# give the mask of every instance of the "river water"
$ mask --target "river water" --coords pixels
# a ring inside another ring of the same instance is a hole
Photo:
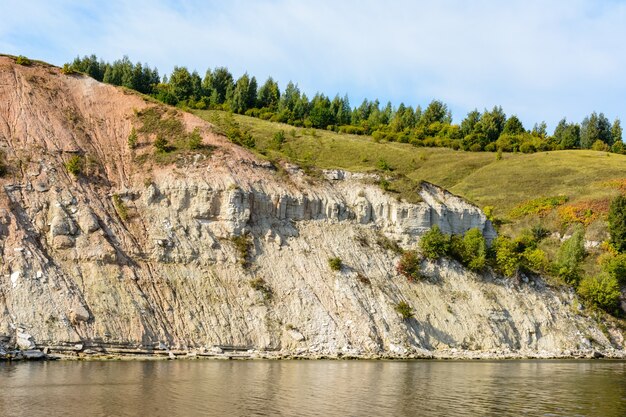
[[[626,362],[612,361],[502,361],[498,362],[430,361],[165,361],[0,363],[0,417],[23,416],[289,416],[619,416],[626,417]]]

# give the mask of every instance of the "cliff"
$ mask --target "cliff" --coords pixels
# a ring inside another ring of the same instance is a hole
[[[433,355],[439,357],[488,355],[549,356],[585,354],[595,350],[611,356],[624,356],[624,331],[583,314],[574,292],[549,287],[538,277],[525,277],[517,283],[494,274],[476,275],[452,261],[422,262],[427,281],[410,283],[395,272],[399,256],[394,247],[413,248],[423,232],[438,224],[444,232],[459,234],[477,226],[490,241],[497,234],[479,208],[427,182],[415,190],[422,202],[411,204],[381,190],[370,175],[328,170],[322,177],[311,177],[295,166],[268,163],[214,132],[211,125],[191,115],[154,103],[140,95],[78,75],[64,75],[56,68],[44,65],[20,66],[7,57],[0,57],[0,146],[10,170],[0,180],[0,344],[56,350],[169,351],[217,352],[229,348],[303,355]],[[175,148],[165,157],[155,157],[154,141],[161,133],[162,128]],[[176,149],[177,143],[192,132],[200,136],[203,145],[197,149]],[[394,308],[402,300],[414,308],[414,317],[404,321]],[[72,176],[65,167],[72,160],[80,162],[80,172]],[[328,267],[331,256],[342,260],[339,272]],[[138,144],[131,150],[127,140],[134,128]]]

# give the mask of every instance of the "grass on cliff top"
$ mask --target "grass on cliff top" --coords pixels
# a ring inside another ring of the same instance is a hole
[[[306,166],[313,166],[325,169],[337,168],[363,172],[380,170],[381,160],[392,169],[392,174],[407,177],[415,181],[424,180],[437,184],[481,206],[494,206],[498,217],[506,217],[511,210],[525,201],[539,197],[567,196],[571,202],[612,197],[618,192],[616,187],[606,186],[607,181],[626,177],[626,156],[595,151],[571,150],[544,152],[531,154],[505,153],[501,160],[496,160],[496,153],[455,151],[447,148],[427,148],[392,142],[375,142],[372,137],[343,134],[318,129],[296,128],[288,125],[235,114],[233,119],[243,128],[249,130],[256,142],[256,149],[270,158],[281,158]],[[223,127],[226,112],[209,110],[193,112],[216,126]],[[284,130],[284,142],[278,147],[275,142],[274,134]]]

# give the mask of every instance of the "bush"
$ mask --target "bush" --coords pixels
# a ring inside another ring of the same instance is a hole
[[[135,129],[134,126],[131,130],[131,131],[128,138],[128,147],[131,149],[135,149],[137,145],[138,137]]]
[[[123,221],[126,221],[129,217],[128,209],[124,203],[122,199],[118,194],[114,194],[112,197],[113,202],[116,210],[118,214]]]
[[[623,252],[626,251],[626,196],[620,195],[611,202],[608,215],[608,227],[610,235],[610,242],[615,249],[619,252]]]
[[[593,144],[592,146],[592,150],[599,151],[607,152],[611,149],[609,147],[606,143],[601,140],[596,140]]]
[[[585,256],[584,241],[584,228],[578,227],[571,237],[562,244],[558,251],[556,260],[557,274],[570,284],[576,284],[580,278],[579,270],[579,266]]]
[[[83,168],[83,158],[78,155],[74,155],[65,163],[65,167],[68,173],[72,174],[74,176],[78,176],[81,172]]]
[[[608,257],[603,259],[602,266],[603,271],[610,276],[615,278],[618,282],[622,284],[626,284],[626,254],[617,254],[619,255]]]
[[[527,248],[522,254],[523,259],[528,268],[534,271],[544,272],[548,269],[549,265],[549,261],[546,253],[542,250],[538,248]]]
[[[168,152],[169,148],[167,139],[163,136],[161,135],[157,135],[157,137],[154,143],[154,147],[155,147],[157,151],[163,153]]]
[[[411,282],[415,282],[419,280],[423,277],[420,271],[421,263],[422,259],[416,251],[405,251],[402,255],[400,260],[397,265],[396,270],[399,274],[404,276]]]
[[[15,63],[21,65],[28,66],[32,64],[32,61],[28,58],[22,55],[21,55],[17,57]]]
[[[237,236],[233,236],[230,241],[233,243],[238,254],[238,258],[239,262],[244,268],[248,266],[248,258],[250,254],[251,245],[251,241],[247,235],[241,235]]]
[[[583,298],[600,308],[612,314],[619,313],[621,291],[617,279],[607,274],[603,274],[599,276],[589,276],[582,279],[577,289],[578,294]]]
[[[503,236],[499,236],[494,242],[493,246],[497,268],[503,275],[510,277],[514,276],[517,272],[521,264],[521,257],[517,250],[517,246],[510,238]]]
[[[283,130],[280,130],[273,135],[273,145],[279,150],[285,141],[285,134]]]
[[[474,271],[482,270],[485,267],[487,254],[487,245],[481,230],[474,228],[468,231],[463,238],[463,246],[462,261],[468,268]]]
[[[196,150],[201,148],[202,146],[202,138],[199,132],[198,128],[195,128],[191,134],[189,136],[187,143],[188,148],[191,150]]]
[[[338,257],[333,257],[328,259],[328,263],[332,271],[340,271],[342,267],[342,260]]]
[[[267,300],[271,299],[273,294],[272,290],[263,278],[258,277],[249,281],[250,286],[255,290],[261,292],[263,296],[264,299]]]
[[[377,163],[377,168],[383,171],[391,171],[394,169],[383,159],[379,159],[379,160]]]
[[[413,317],[414,313],[413,314],[413,309],[409,304],[404,301],[400,301],[400,302],[396,304],[394,308],[396,312],[400,314],[403,320],[407,320]]]
[[[8,173],[8,167],[6,162],[6,158],[4,152],[0,150],[0,178],[4,176]]]
[[[450,237],[442,233],[439,227],[435,225],[420,238],[419,246],[422,254],[427,258],[432,260],[437,259],[448,254],[450,247]]]
[[[69,64],[67,63],[65,63],[61,69],[61,73],[68,75],[71,75],[76,73],[75,69]]]

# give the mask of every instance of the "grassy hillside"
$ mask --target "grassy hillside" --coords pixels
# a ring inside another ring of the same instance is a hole
[[[371,137],[335,133],[330,131],[300,128],[239,115],[232,115],[219,111],[194,111],[197,115],[213,123],[224,131],[234,123],[249,131],[256,142],[256,149],[271,158],[283,158],[296,163],[324,168],[340,168],[355,171],[371,171],[380,169],[382,160],[393,170],[392,174],[402,174],[413,180],[426,180],[442,186],[464,197],[480,206],[495,206],[497,217],[508,218],[512,209],[530,199],[563,195],[569,198],[568,204],[608,199],[617,194],[620,181],[610,181],[626,178],[626,156],[603,152],[574,150],[545,152],[531,154],[505,153],[499,161],[495,153],[454,151],[446,148],[420,148],[407,144],[391,142],[376,142]],[[275,144],[274,135],[282,129],[285,141],[281,145]]]

